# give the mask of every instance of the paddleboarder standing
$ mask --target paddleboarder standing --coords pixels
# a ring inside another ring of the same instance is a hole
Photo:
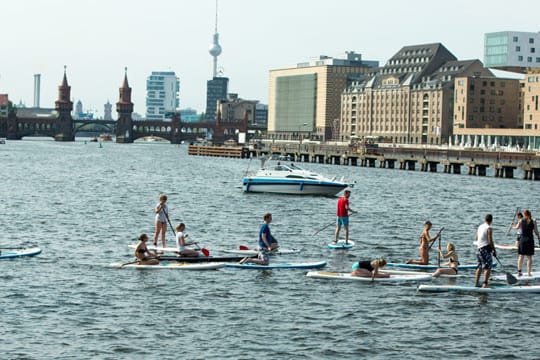
[[[351,194],[351,190],[345,190],[343,196],[338,200],[337,205],[337,224],[333,243],[336,244],[338,241],[340,230],[343,225],[345,238],[345,243],[348,244],[349,236],[349,213],[356,213],[358,212],[351,209],[349,203],[349,198]]]
[[[481,287],[488,287],[488,281],[490,274],[494,255],[496,258],[496,251],[492,236],[492,229],[491,225],[493,218],[491,214],[487,214],[485,217],[485,222],[478,227],[476,234],[476,239],[477,247],[476,254],[478,263],[475,276],[475,287],[479,287],[479,279],[483,269],[484,271],[484,280]]]
[[[157,241],[160,233],[161,233],[162,243],[162,247],[165,248],[166,246],[166,240],[165,236],[167,228],[167,217],[168,215],[167,196],[163,194],[159,196],[159,201],[155,208],[155,231],[153,239],[153,245],[157,247]]]

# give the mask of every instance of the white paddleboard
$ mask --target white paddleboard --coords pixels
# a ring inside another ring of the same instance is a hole
[[[142,265],[135,263],[127,263],[115,262],[110,265],[111,267],[120,268],[146,269],[157,270],[169,269],[176,270],[212,270],[222,268],[227,264],[220,262],[198,263],[191,263],[169,262],[161,262],[156,265]]]
[[[448,285],[433,285],[423,284],[418,286],[418,291],[427,292],[459,292],[482,293],[540,293],[540,286],[527,286],[495,285],[491,285],[486,288],[470,286]]]
[[[252,249],[233,249],[221,250],[226,253],[240,254],[244,256],[250,256],[257,255],[260,251],[256,248]],[[300,252],[300,249],[290,248],[276,248],[278,249],[272,251],[268,254],[273,255],[291,254]]]
[[[387,265],[385,266],[392,267],[396,267],[413,269],[426,270],[436,270],[439,266],[435,264],[422,265],[418,264],[394,263],[387,263]],[[468,265],[458,265],[458,270],[470,269],[474,269],[478,268],[476,264],[470,264]],[[492,263],[492,268],[496,266],[496,263]],[[442,266],[440,266],[444,268],[446,267]]]
[[[354,241],[350,240],[346,243],[345,244],[345,240],[340,240],[336,243],[331,242],[326,246],[330,249],[339,249],[343,250],[350,249],[355,245]]]
[[[0,249],[0,259],[8,259],[12,258],[23,257],[34,256],[39,254],[43,251],[39,248],[38,247],[34,248],[30,248],[12,249]]]
[[[533,272],[532,271],[531,276],[528,276],[526,272],[524,274],[523,272],[521,276],[518,276],[517,272],[512,274],[518,281],[527,281],[536,280],[540,279],[540,271],[536,271],[538,272]],[[507,278],[505,274],[504,275],[500,275],[492,276],[491,278],[495,280],[499,280],[506,281]]]
[[[510,250],[516,250],[519,248],[513,244],[495,244],[495,247],[499,249]],[[540,247],[535,247],[535,251],[540,251]]]
[[[237,264],[239,263],[230,263],[226,264],[226,267],[236,268],[243,269],[302,269],[321,268],[327,265],[327,261],[318,261],[316,262],[290,263],[271,263],[267,265],[263,265],[251,263]]]
[[[311,271],[306,274],[307,277],[321,279],[326,279],[346,281],[373,282],[394,282],[417,281],[428,281],[432,279],[431,274],[411,274],[407,275],[399,274],[389,274],[389,277],[385,278],[377,278],[354,276],[349,273],[344,273],[321,271]]]

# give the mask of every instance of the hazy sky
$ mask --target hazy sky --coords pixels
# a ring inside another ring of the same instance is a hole
[[[126,66],[136,112],[145,114],[145,81],[151,71],[173,70],[181,78],[180,108],[190,107],[204,112],[206,81],[212,77],[212,59],[208,52],[214,30],[216,0],[2,0],[0,26],[0,93],[8,93],[14,104],[22,100],[28,107],[33,105],[33,74],[41,73],[41,107],[54,107],[65,64],[74,102],[81,100],[85,110],[103,112],[103,105],[108,100],[115,105]],[[457,0],[449,2],[426,0],[380,0],[376,1],[344,0],[219,0],[218,30],[223,51],[218,60],[218,65],[230,79],[229,92],[238,93],[241,98],[258,100],[267,104],[269,70],[288,67],[323,54],[333,56],[351,50],[361,53],[365,60],[378,60],[382,65],[403,46],[437,42],[441,42],[459,59],[483,59],[483,37],[486,32],[511,30],[518,31],[540,31],[540,0],[491,0],[487,1]]]

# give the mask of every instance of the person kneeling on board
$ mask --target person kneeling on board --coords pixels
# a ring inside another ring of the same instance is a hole
[[[438,250],[441,257],[445,259],[450,259],[442,266],[449,266],[444,268],[439,267],[436,271],[432,276],[434,277],[438,277],[443,274],[450,275],[457,275],[458,271],[458,264],[459,266],[458,256],[455,250],[455,245],[451,242],[447,244],[447,253],[445,254],[439,246]]]
[[[352,270],[351,275],[354,276],[367,277],[371,277],[372,279],[376,277],[381,278],[385,278],[389,277],[389,274],[383,274],[379,273],[379,269],[383,267],[387,264],[386,260],[382,258],[380,258],[370,261],[361,261],[357,262],[352,265]]]
[[[269,225],[272,221],[272,216],[270,213],[266,213],[263,217],[264,222],[261,227],[259,233],[259,253],[257,258],[252,258],[246,257],[239,261],[240,264],[247,263],[253,263],[263,265],[269,265],[269,252],[273,250],[272,245],[273,245],[272,241],[273,237],[272,237]],[[276,246],[277,249],[277,242],[275,242]]]
[[[157,253],[153,253],[148,250],[146,243],[148,240],[148,236],[144,233],[138,237],[139,242],[134,250],[134,254],[137,259],[137,263],[140,265],[155,265],[159,264],[159,260],[157,258]]]
[[[420,260],[410,259],[406,261],[407,264],[411,264],[428,265],[429,263],[429,251],[430,247],[429,243],[433,243],[436,239],[440,237],[440,232],[436,234],[433,238],[430,236],[429,231],[432,227],[432,223],[430,221],[426,221],[424,225],[424,229],[421,235],[420,240],[420,249],[419,247]]]
[[[185,257],[198,257],[199,255],[198,251],[190,249],[186,246],[195,244],[195,242],[186,242],[185,240],[188,236],[188,234],[184,232],[185,228],[185,224],[181,223],[176,226],[176,242],[177,252],[180,256]]]

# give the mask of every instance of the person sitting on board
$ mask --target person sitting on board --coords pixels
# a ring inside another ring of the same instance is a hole
[[[482,286],[484,288],[488,287],[488,281],[491,271],[491,269],[494,255],[496,258],[496,251],[493,240],[492,233],[492,228],[491,226],[493,218],[491,214],[487,214],[485,217],[485,222],[478,227],[475,238],[477,246],[476,254],[478,263],[475,275],[475,287],[479,287],[479,279],[483,269],[484,271],[484,280]]]
[[[140,265],[155,265],[159,264],[159,260],[157,258],[157,253],[153,253],[148,250],[146,243],[148,238],[147,234],[143,233],[138,238],[139,242],[134,250],[134,254],[137,259],[137,263]]]
[[[411,264],[428,265],[429,263],[429,243],[434,241],[440,237],[440,232],[432,238],[429,234],[429,230],[432,228],[432,224],[430,221],[426,221],[424,225],[424,229],[421,235],[420,240],[420,246],[419,250],[420,256],[420,260],[416,260],[410,259],[406,261],[407,264]]]
[[[264,222],[261,227],[259,233],[259,253],[257,258],[246,257],[240,260],[239,264],[248,263],[253,263],[263,265],[269,265],[269,252],[272,251],[272,237],[269,225],[272,220],[272,213],[266,213],[263,217]]]
[[[447,244],[447,252],[445,255],[440,247],[438,249],[440,256],[444,259],[448,259],[448,263],[442,264],[446,268],[439,267],[436,271],[432,276],[434,277],[438,277],[443,274],[450,275],[457,275],[458,271],[458,264],[459,266],[458,256],[455,250],[455,245],[451,242]]]
[[[367,277],[378,278],[387,278],[391,275],[379,273],[379,269],[383,267],[387,264],[386,260],[382,258],[380,258],[370,261],[361,261],[357,262],[352,265],[352,269],[351,276]]]
[[[176,242],[177,252],[180,256],[185,257],[198,257],[199,255],[198,251],[191,249],[187,248],[187,246],[195,244],[195,242],[186,242],[185,240],[189,235],[183,231],[185,231],[185,224],[181,223],[176,226]]]

